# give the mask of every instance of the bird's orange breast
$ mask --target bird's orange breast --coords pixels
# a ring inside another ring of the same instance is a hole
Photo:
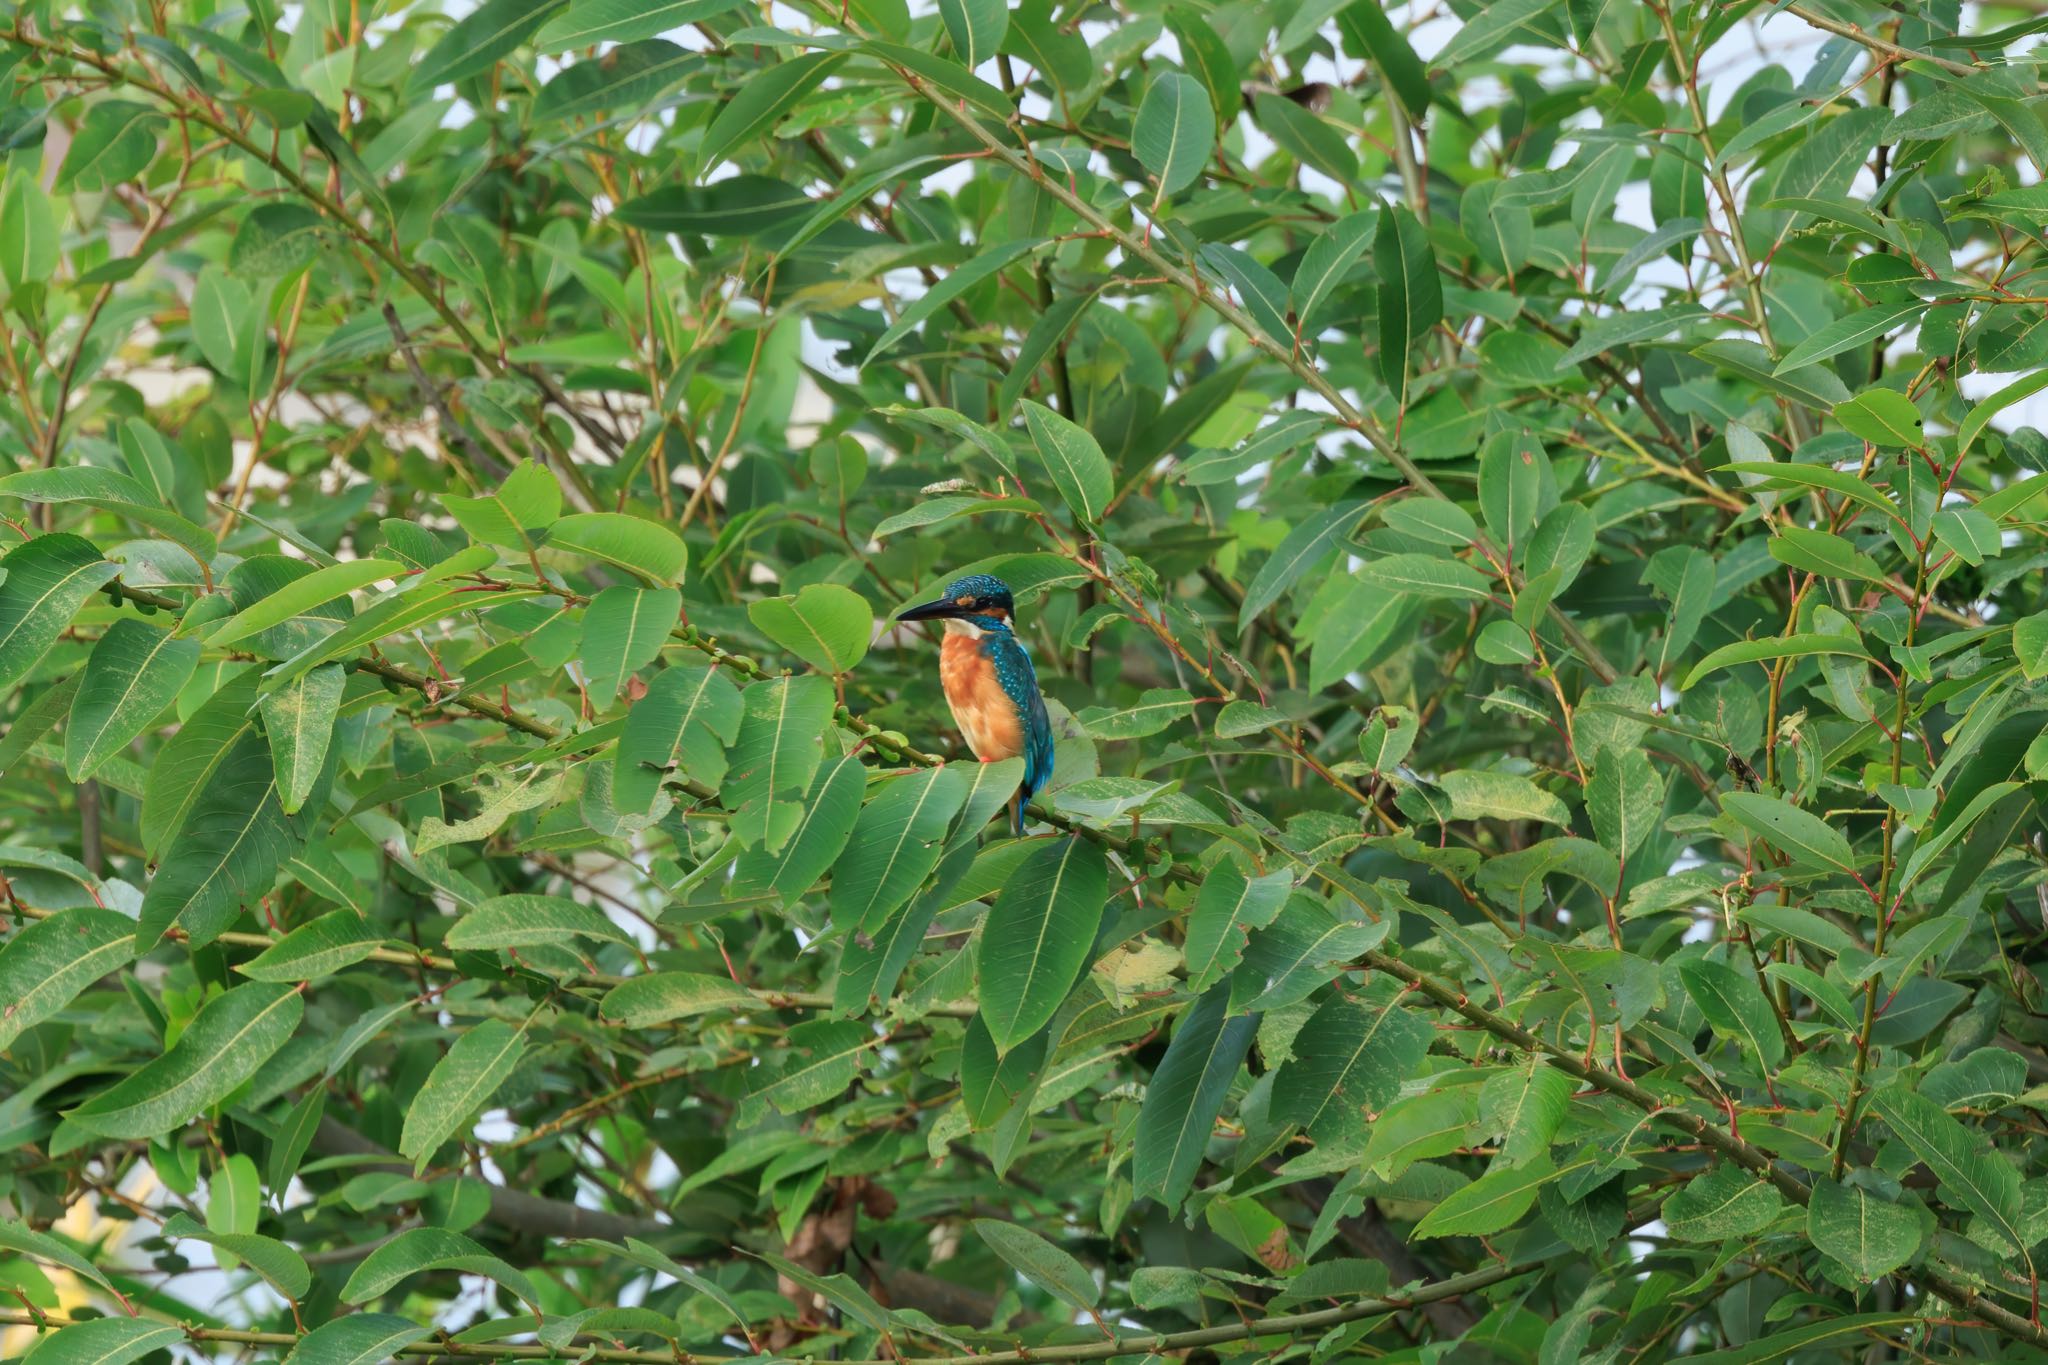
[[[1023,752],[1023,732],[1017,708],[1003,690],[991,662],[982,653],[978,637],[949,634],[942,640],[940,662],[941,684],[957,725],[976,756],[986,762],[1016,757]]]

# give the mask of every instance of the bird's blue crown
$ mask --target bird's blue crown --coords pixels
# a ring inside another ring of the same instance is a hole
[[[945,599],[961,607],[992,615],[999,613],[1006,618],[1014,613],[1014,599],[1011,590],[1002,580],[989,575],[981,574],[962,577],[949,584],[942,595]]]

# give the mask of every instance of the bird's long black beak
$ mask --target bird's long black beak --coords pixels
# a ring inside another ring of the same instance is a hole
[[[955,618],[965,614],[962,608],[950,600],[944,598],[908,608],[899,613],[895,619],[903,622]]]

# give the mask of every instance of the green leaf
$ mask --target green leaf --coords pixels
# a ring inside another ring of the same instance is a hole
[[[252,960],[238,965],[236,970],[256,981],[293,982],[318,979],[368,958],[381,939],[359,914],[351,910],[339,910],[319,917],[291,931]]]
[[[260,699],[259,706],[274,765],[278,798],[285,815],[295,814],[302,808],[324,772],[336,719],[347,680],[340,663],[322,664]]]
[[[1480,58],[1511,42],[1529,40],[1542,41],[1533,27],[1557,7],[1559,0],[1495,0],[1467,20],[1431,61],[1437,69],[1449,69],[1463,62]]]
[[[1563,802],[1525,777],[1509,773],[1485,770],[1461,770],[1440,774],[1438,784],[1450,798],[1452,819],[1466,819],[1534,820],[1565,826],[1570,823],[1569,811]]]
[[[1774,1011],[1754,976],[1746,975],[1723,963],[1707,959],[1695,959],[1680,963],[1677,970],[1686,990],[1715,1031],[1737,1043],[1766,1068],[1776,1068],[1784,1058],[1785,1045]]]
[[[1099,1301],[1099,1290],[1092,1274],[1068,1253],[1028,1229],[1012,1223],[983,1218],[974,1220],[972,1226],[979,1237],[1004,1261],[1024,1277],[1058,1299],[1080,1310],[1092,1310]]]
[[[256,734],[256,678],[252,672],[228,680],[190,716],[165,745],[149,774],[143,800],[141,827],[144,851],[152,858],[161,858],[166,842],[183,828],[200,800],[211,791],[215,777],[231,755],[239,755],[243,739]]]
[[[6,1050],[27,1031],[54,1015],[89,985],[133,960],[137,952],[132,921],[114,911],[81,905],[26,925],[0,943],[0,996],[8,1005],[0,1010],[0,1053]]]
[[[1688,691],[1708,674],[1724,668],[1747,663],[1767,663],[1782,659],[1821,655],[1839,655],[1868,661],[1870,656],[1860,641],[1853,637],[1828,634],[1796,634],[1755,640],[1743,640],[1713,650],[1692,669],[1680,687]]]
[[[841,675],[851,671],[866,654],[874,629],[874,616],[866,600],[857,593],[836,584],[810,584],[795,595],[749,602],[748,617],[768,638],[822,672]]]
[[[1813,870],[1842,872],[1854,877],[1857,867],[1856,856],[1846,837],[1818,817],[1780,799],[1757,793],[1732,792],[1721,795],[1721,808],[1744,827],[1771,844],[1800,865]]]
[[[488,70],[523,44],[561,5],[563,0],[486,0],[447,31],[412,69],[406,88],[414,99],[428,96],[436,86],[458,82]]]
[[[109,98],[90,105],[74,133],[53,187],[57,193],[108,191],[121,182],[136,178],[151,163],[160,147],[161,115],[145,104]]]
[[[114,1287],[105,1274],[90,1261],[53,1236],[35,1231],[14,1219],[0,1219],[0,1250],[9,1251],[68,1270],[110,1290]]]
[[[494,492],[475,496],[441,493],[440,501],[457,523],[477,541],[523,552],[533,550],[541,540],[537,533],[548,530],[560,514],[563,494],[554,474],[543,465],[529,460],[515,468]]]
[[[1979,1134],[1973,1134],[1939,1105],[1901,1084],[1892,1084],[1871,1093],[1870,1107],[1933,1173],[1946,1194],[1979,1217],[1978,1232],[2014,1252],[2023,1251],[2030,1241],[2021,1230],[2022,1203],[2019,1172]]]
[[[553,521],[548,530],[546,547],[606,563],[636,574],[654,585],[680,584],[684,579],[687,563],[687,546],[675,532],[658,523],[619,513],[596,512],[571,514]]]
[[[537,122],[587,117],[609,109],[648,107],[706,62],[703,56],[657,38],[619,44],[594,60],[579,61],[552,78],[532,104],[532,118]]]
[[[1814,1185],[1807,1218],[1808,1236],[1817,1249],[1841,1262],[1862,1280],[1874,1280],[1907,1263],[1918,1252],[1923,1236],[1921,1219],[1914,1209],[1879,1200],[1859,1185],[1846,1181],[1822,1180]]]
[[[1596,755],[1585,793],[1587,811],[1601,845],[1622,860],[1637,851],[1657,828],[1662,819],[1666,787],[1644,750],[1633,748],[1621,750],[1605,748]]]
[[[1374,0],[1355,0],[1338,11],[1336,17],[1338,25],[1369,57],[1387,88],[1393,91],[1412,119],[1419,120],[1426,116],[1431,98],[1431,90],[1426,69],[1404,35],[1394,29],[1381,5]]]
[[[343,1316],[317,1327],[302,1337],[284,1358],[286,1365],[377,1365],[395,1356],[403,1347],[418,1343],[432,1331],[395,1315],[359,1312]]]
[[[314,210],[301,204],[282,203],[258,206],[244,220],[229,250],[228,269],[237,277],[263,279],[293,276],[310,265],[322,251],[331,247],[331,230],[327,220]]]
[[[675,588],[636,588],[620,586],[601,590],[585,610],[580,654],[588,674],[590,690],[599,705],[610,703],[625,680],[660,654],[680,616],[681,593]]]
[[[1367,503],[1346,502],[1319,511],[1297,524],[1277,546],[1248,587],[1239,611],[1238,632],[1242,636],[1254,620],[1309,571],[1335,552],[1367,510]]]
[[[767,133],[848,59],[845,52],[816,52],[803,54],[770,66],[747,81],[725,103],[704,133],[697,162],[699,180],[703,179],[741,145]]]
[[[1178,1211],[1190,1191],[1228,1092],[1248,1051],[1256,1029],[1256,1020],[1247,1014],[1226,1018],[1228,986],[1218,986],[1201,997],[1186,1011],[1148,1085],[1137,1123],[1132,1172],[1137,1194],[1157,1198],[1171,1211]]]
[[[60,219],[52,202],[36,182],[32,172],[10,171],[0,189],[0,271],[13,289],[19,290],[25,285],[46,283],[53,277],[60,259]]]
[[[1916,300],[1903,304],[1881,304],[1847,315],[1819,329],[1789,351],[1773,370],[1777,374],[1828,359],[1852,347],[1868,343],[1913,322],[1926,312],[1929,304]],[[1886,391],[1875,391],[1856,401],[1860,403]],[[1846,420],[1842,422],[1853,431],[1858,429]],[[1844,420],[1838,409],[1837,421]]]
[[[629,1028],[650,1028],[707,1012],[758,1009],[761,1003],[753,993],[729,979],[688,972],[660,972],[631,977],[608,992],[600,1005],[601,1017]]]
[[[90,777],[162,715],[196,669],[202,649],[196,640],[182,639],[137,619],[117,620],[98,641],[88,659],[65,726],[65,770],[74,782]]]
[[[109,1139],[159,1138],[227,1098],[291,1037],[305,1012],[302,996],[290,985],[253,982],[235,987],[207,1003],[166,1052],[69,1112],[68,1119],[90,1133]]]
[[[303,1298],[311,1287],[312,1272],[299,1252],[281,1241],[246,1230],[214,1228],[197,1223],[188,1214],[175,1213],[163,1227],[166,1239],[203,1241],[226,1254],[224,1261],[239,1261],[253,1270],[282,1295],[292,1300]],[[236,1219],[253,1227],[258,1210],[260,1190],[252,1161],[239,1153],[229,1159],[227,1170],[239,1172],[245,1185],[238,1198],[247,1217]],[[207,1214],[210,1220],[223,1215],[219,1181],[210,1187]]]
[[[317,608],[341,598],[376,581],[399,578],[405,571],[403,564],[374,559],[349,561],[314,570],[256,601],[234,615],[208,637],[208,644],[220,648],[245,640],[271,627],[311,614]]]
[[[1504,1166],[1496,1160],[1479,1179],[1447,1196],[1417,1223],[1410,1236],[1415,1239],[1450,1236],[1488,1236],[1518,1223],[1534,1204],[1540,1187],[1560,1174],[1547,1153],[1515,1166]]]
[[[820,768],[807,792],[799,824],[789,839],[777,850],[750,849],[742,853],[735,864],[731,892],[736,895],[774,892],[790,903],[807,892],[833,867],[844,851],[863,812],[862,799],[868,773],[856,755],[846,755]]]
[[[1113,472],[1096,439],[1085,429],[1039,403],[1025,399],[1022,405],[1027,428],[1043,468],[1078,521],[1089,525],[1100,521],[1114,494]]]
[[[1436,260],[1426,230],[1407,208],[1395,204],[1380,211],[1372,252],[1379,279],[1379,374],[1403,409],[1408,405],[1409,382],[1415,368],[1412,358],[1413,346],[1443,319],[1443,298]]]
[[[939,14],[955,54],[967,69],[974,70],[995,56],[1008,30],[1009,14],[1005,0],[939,0]]]
[[[1768,544],[1772,557],[1791,567],[1826,577],[1873,582],[1884,582],[1884,575],[1875,563],[1857,550],[1844,538],[1809,527],[1788,526],[1780,528]]]
[[[1176,194],[1196,182],[1215,146],[1216,116],[1202,83],[1176,71],[1166,70],[1153,80],[1141,103],[1133,126],[1132,143],[1134,154],[1157,183],[1160,198]]]
[[[11,691],[23,681],[47,653],[88,598],[118,573],[119,565],[108,562],[88,541],[65,533],[45,533],[14,547],[0,563],[0,692]]]
[[[1108,866],[1100,846],[1081,837],[1067,837],[1034,850],[1003,887],[987,917],[976,955],[976,974],[982,1017],[1002,1053],[1033,1035],[1053,1018],[1087,967],[1107,903]]]
[[[889,915],[906,903],[938,863],[951,820],[966,799],[970,783],[967,770],[959,764],[919,771],[889,781],[861,810],[848,849],[834,865],[829,905],[834,923],[850,931],[877,933]]]
[[[1866,441],[1883,447],[1920,447],[1926,439],[1920,414],[1912,402],[1902,394],[1886,389],[1873,389],[1834,407],[1832,416],[1843,428]]]
[[[174,925],[183,928],[192,947],[209,942],[225,930],[242,908],[270,890],[278,873],[303,841],[295,822],[284,812],[270,748],[262,736],[246,732],[224,756],[194,800],[172,846],[145,890],[137,936],[140,947],[153,948]]]
[[[344,1303],[359,1304],[379,1298],[413,1275],[443,1268],[488,1277],[531,1305],[540,1297],[528,1277],[462,1234],[439,1227],[413,1227],[376,1247],[351,1275],[339,1294]],[[395,1329],[380,1328],[386,1339],[395,1339]],[[378,1317],[379,1324],[390,1320]]]
[[[738,737],[743,711],[741,695],[724,670],[711,663],[685,659],[662,670],[650,681],[646,693],[629,709],[617,751],[612,791],[614,803],[620,811],[642,813],[651,809],[662,780],[674,776],[717,788],[727,773],[726,747]]]
[[[542,945],[569,946],[581,938],[631,944],[631,937],[597,908],[560,897],[520,893],[492,897],[480,901],[451,925],[444,940],[450,948],[482,950],[514,949]]]
[[[537,53],[547,55],[605,43],[628,43],[683,28],[743,7],[746,0],[574,0],[567,9],[547,21],[532,40]]]
[[[1770,1334],[1729,1350],[1713,1351],[1686,1357],[1688,1365],[1774,1365],[1778,1362],[1805,1358],[1806,1347],[1831,1348],[1836,1355],[1869,1345],[1873,1334],[1891,1334],[1912,1327],[1917,1320],[1911,1313],[1869,1313],[1834,1317]]]
[[[74,1323],[40,1339],[23,1358],[23,1365],[128,1365],[184,1339],[184,1331],[175,1325],[138,1318],[115,1316]]]
[[[784,1114],[798,1114],[837,1098],[858,1076],[863,1055],[879,1041],[867,1024],[815,1019],[789,1028],[779,1060],[753,1069],[751,1090],[739,1113],[741,1127],[756,1123],[768,1107]]]
[[[970,260],[958,266],[909,305],[881,335],[860,362],[862,367],[868,366],[900,340],[921,326],[941,308],[958,299],[969,289],[994,276],[1046,242],[1042,237],[1003,242],[982,250]]]
[[[408,1106],[398,1149],[401,1155],[413,1158],[415,1173],[423,1171],[442,1144],[468,1130],[474,1117],[511,1075],[526,1052],[525,1029],[498,1019],[485,1019],[467,1029],[438,1061]],[[343,1292],[344,1299],[355,1303],[374,1296],[377,1291],[355,1296],[372,1267],[367,1260]]]
[[[1272,1109],[1274,1119],[1299,1125],[1318,1143],[1353,1145],[1366,1134],[1368,1116],[1376,1114],[1397,1098],[1402,1081],[1415,1072],[1435,1035],[1425,1018],[1404,1008],[1400,991],[1385,991],[1369,1002],[1355,1002],[1339,996],[1324,1002],[1294,1041],[1294,1058],[1280,1069],[1273,1088]]]
[[[752,174],[742,174],[707,185],[668,185],[620,204],[611,217],[623,224],[652,232],[699,234],[712,237],[751,236],[813,210],[815,202],[801,189],[783,181]]]
[[[1663,1202],[1662,1214],[1674,1237],[1690,1241],[1721,1242],[1731,1238],[1748,1238],[1760,1233],[1775,1221],[1784,1207],[1784,1200],[1770,1183],[1731,1162],[1720,1162],[1693,1178]]]
[[[784,798],[807,789],[822,757],[821,737],[833,714],[834,696],[831,681],[817,675],[757,682],[742,693],[742,719],[729,756],[730,766],[720,790],[721,802],[733,812],[732,830],[746,846],[760,845],[770,852],[778,851],[803,821],[803,806]]]

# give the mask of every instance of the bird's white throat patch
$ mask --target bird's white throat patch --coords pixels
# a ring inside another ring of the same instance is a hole
[[[985,634],[984,630],[972,621],[959,618],[945,618],[945,634],[978,638]]]

